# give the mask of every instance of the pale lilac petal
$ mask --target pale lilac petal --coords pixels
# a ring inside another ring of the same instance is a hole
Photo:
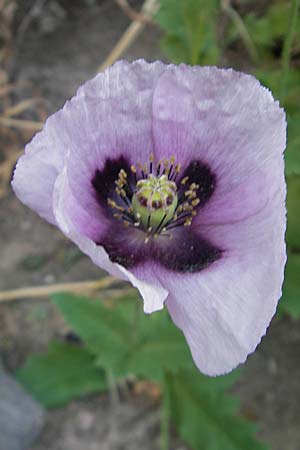
[[[97,265],[113,275],[130,282],[139,289],[144,301],[144,310],[148,313],[161,309],[165,301],[174,321],[184,332],[197,365],[204,373],[215,375],[227,372],[243,361],[254,349],[265,332],[280,297],[285,259],[284,233],[285,229],[285,186],[282,154],[286,142],[284,113],[267,89],[263,88],[254,77],[230,70],[170,65],[137,61],[133,63],[120,62],[81,87],[76,96],[48,120],[43,131],[27,146],[26,153],[18,162],[12,185],[20,199],[49,221],[58,225]],[[136,184],[129,165],[148,162],[151,151],[157,160],[175,155],[177,163],[182,163],[182,171],[176,181],[182,211],[159,232],[163,236],[155,237],[145,248],[145,233],[151,233],[150,225],[135,223],[136,216],[128,209]],[[190,195],[179,181],[184,172],[193,180],[201,203],[195,206],[197,214],[189,228],[181,226],[180,220],[185,220],[187,209],[183,210],[185,195]],[[127,193],[118,193],[115,188],[116,176],[126,167]],[[116,209],[124,214],[128,227],[126,232],[122,216],[115,217]],[[172,233],[173,240],[164,241],[163,232]],[[118,203],[112,205],[111,194]]]
[[[194,158],[208,164],[217,179],[217,184],[212,201],[208,202],[203,213],[207,222],[223,222],[242,219],[254,213],[260,209],[263,199],[258,193],[262,184],[268,185],[264,180],[265,174],[270,174],[270,161],[280,156],[285,147],[286,139],[286,125],[284,112],[274,100],[270,92],[259,83],[254,77],[238,72],[210,67],[201,68],[182,65],[178,67],[170,66],[160,78],[155,89],[153,103],[153,131],[156,153],[166,157],[173,153],[179,162],[185,166]]]
[[[157,80],[166,66],[159,62],[149,64],[142,60],[131,63],[123,61],[115,64],[106,71],[85,84],[78,91],[79,98],[75,97],[70,103],[66,105],[64,126],[73,139],[72,155],[68,167],[68,173],[70,181],[70,187],[79,202],[86,205],[86,193],[91,189],[90,180],[94,173],[95,169],[102,170],[107,158],[117,159],[121,155],[126,158],[133,164],[146,162],[153,150],[152,129],[152,118],[151,114],[153,90]],[[89,203],[90,208],[94,207],[95,203]]]
[[[37,212],[42,217],[54,225],[55,221],[52,208],[52,197],[55,181],[59,173],[62,169],[65,155],[65,149],[62,144],[59,127],[61,111],[58,112],[47,120],[43,131],[37,134],[31,142],[25,147],[25,153],[18,161],[13,177],[12,186],[17,196],[23,203]]]
[[[143,273],[140,279],[131,272],[120,265],[111,262],[108,255],[102,247],[94,243],[94,241],[78,230],[78,222],[74,225],[70,216],[70,204],[75,205],[74,199],[69,203],[73,196],[68,183],[66,167],[57,178],[55,185],[53,199],[53,208],[56,222],[65,235],[73,241],[80,248],[82,252],[88,255],[95,264],[105,270],[112,275],[129,282],[139,290],[144,302],[144,309],[145,313],[151,313],[158,310],[161,310],[168,295],[168,292],[157,279],[152,278],[150,283],[148,280],[147,272],[151,271],[151,267]],[[81,211],[78,210],[80,218]],[[76,220],[76,215],[72,218]],[[91,234],[95,231],[91,229]]]
[[[223,258],[197,274],[172,276],[166,273],[160,278],[170,293],[166,304],[174,321],[184,333],[191,349],[194,360],[200,370],[209,375],[225,374],[244,361],[249,353],[253,352],[263,336],[276,309],[281,293],[286,255],[284,239],[285,227],[285,183],[283,175],[283,160],[281,160],[281,178],[277,179],[278,188],[269,202],[258,214],[238,223],[217,226],[204,230],[218,245],[222,245],[225,250]]]
[[[153,89],[159,76],[166,66],[160,62],[148,63],[141,60],[131,63],[120,61],[82,86],[74,97],[64,105],[63,109],[49,117],[44,128],[26,147],[26,153],[19,161],[14,174],[13,187],[21,201],[36,211],[44,218],[55,224],[51,209],[53,188],[58,173],[62,170],[64,157],[67,153],[71,153],[68,166],[71,188],[77,199],[84,208],[97,210],[98,206],[92,194],[90,181],[96,168],[101,169],[107,157],[115,158],[119,155],[128,156],[133,162],[144,161],[153,149],[151,129],[152,122],[151,113]]]

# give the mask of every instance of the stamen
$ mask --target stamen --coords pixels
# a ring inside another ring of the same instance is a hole
[[[187,219],[184,223],[184,226],[190,226],[192,222],[192,218]]]
[[[163,175],[164,173],[167,177],[169,173],[169,160],[166,159],[164,162],[164,166]]]
[[[164,222],[167,216],[167,214],[165,214],[162,218],[155,231],[156,234],[157,232],[157,235],[160,231],[160,229]]]
[[[199,205],[200,200],[197,196],[198,184],[194,182],[188,184],[189,176],[185,176],[179,183],[174,182],[181,170],[181,164],[175,164],[175,157],[173,154],[169,159],[159,160],[154,170],[154,153],[150,153],[149,158],[149,162],[144,164],[131,165],[130,170],[132,175],[128,174],[123,168],[119,172],[118,177],[115,181],[115,191],[118,197],[114,200],[110,198],[107,201],[108,205],[114,210],[113,217],[121,221],[126,227],[131,226],[141,229],[145,234],[144,241],[146,245],[151,239],[156,239],[160,236],[172,238],[172,234],[168,233],[168,231],[180,226],[191,226],[193,218],[198,214],[195,208]],[[178,191],[180,191],[180,196],[178,199]]]
[[[157,168],[156,176],[159,176],[160,172],[160,169],[162,164],[162,160],[159,160]]]
[[[169,174],[168,176],[170,180],[172,178],[172,174],[173,166],[175,162],[175,157],[173,154],[170,159],[170,163]]]
[[[145,177],[146,179],[142,164],[140,163],[137,164],[137,165],[142,175],[143,180]]]
[[[144,169],[143,169],[145,176],[145,178],[148,174],[147,170],[147,166],[145,162],[144,167]]]
[[[140,221],[141,217],[142,216],[138,213],[137,212],[136,217],[137,221],[135,222],[134,223],[134,227],[139,227],[141,223]]]
[[[200,203],[200,199],[199,198],[195,198],[197,199],[192,200],[191,205],[195,207],[196,206]]]
[[[137,178],[136,174],[137,170],[135,166],[133,165],[131,165],[130,170],[131,168],[131,172],[133,173],[135,183],[137,183]]]
[[[152,174],[153,166],[154,158],[154,154],[152,153],[151,152],[149,157],[150,163],[150,171],[149,169],[150,174]]]
[[[181,170],[181,164],[177,164],[175,167],[175,171],[173,181],[175,181],[177,177]]]
[[[120,179],[121,178],[127,179],[127,174],[124,169],[121,169],[119,175]]]

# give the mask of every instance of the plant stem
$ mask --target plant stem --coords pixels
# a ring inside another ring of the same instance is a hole
[[[135,299],[134,309],[132,323],[132,324],[131,342],[133,346],[136,342],[138,338],[140,331],[140,326],[141,318],[143,314],[141,303],[139,299]]]
[[[281,100],[283,101],[286,95],[288,75],[290,66],[290,59],[293,41],[295,34],[297,25],[298,17],[299,10],[300,0],[291,0],[291,10],[289,28],[287,32],[284,44],[282,55],[282,70],[281,87],[280,91],[281,95]]]
[[[161,450],[169,450],[169,444],[170,438],[169,434],[170,416],[170,403],[169,394],[167,386],[166,375],[164,378],[163,389],[163,393],[161,415]]]
[[[244,44],[254,62],[258,62],[258,56],[256,48],[248,31],[242,19],[238,13],[231,5],[229,0],[221,0],[221,6],[222,8],[232,21],[244,42]]]
[[[117,382],[111,369],[106,369],[106,376],[109,392],[110,397],[111,409],[115,411],[120,403],[119,398]]]

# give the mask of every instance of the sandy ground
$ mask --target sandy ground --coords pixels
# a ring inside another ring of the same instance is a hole
[[[33,84],[40,90],[50,112],[55,111],[73,94],[81,83],[92,76],[128,24],[128,20],[111,0],[102,0],[95,7],[82,9],[75,1],[73,9],[67,8],[67,1],[61,10],[49,7],[44,15],[34,21],[19,44],[14,68],[16,80]],[[242,413],[258,421],[262,437],[269,442],[271,450],[300,450],[300,355],[300,324],[286,319],[280,320],[274,319],[267,334],[257,352],[249,358],[245,365],[242,377],[235,388],[241,399]],[[107,395],[96,396],[73,402],[66,407],[49,413],[45,429],[32,450],[158,450],[159,428],[159,410],[149,399],[134,396],[128,393],[121,396],[120,403],[112,406]],[[101,274],[98,269],[55,229],[20,204],[10,192],[7,198],[0,200],[0,290],[55,282],[98,278]],[[20,301],[0,307],[0,351],[6,367],[12,371],[21,365],[31,352],[45,349],[50,338],[62,336],[65,332],[64,322],[46,299]],[[147,29],[124,56],[128,59],[143,58],[151,60],[163,57],[158,46],[159,34],[156,29]],[[172,444],[172,450],[185,450],[176,440]]]

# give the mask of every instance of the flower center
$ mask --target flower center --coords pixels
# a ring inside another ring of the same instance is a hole
[[[175,182],[169,180],[165,174],[157,177],[150,174],[148,178],[139,180],[136,186],[136,191],[132,198],[132,203],[133,213],[136,219],[140,221],[143,227],[150,228],[161,226],[162,227],[173,217],[178,203],[177,192],[177,186]]]
[[[118,178],[115,182],[115,190],[112,198],[108,198],[107,202],[113,211],[113,217],[123,222],[124,226],[130,226],[145,232],[144,242],[148,243],[150,239],[160,236],[172,238],[172,233],[175,228],[182,226],[190,226],[193,218],[197,213],[196,209],[201,200],[197,196],[199,185],[194,182],[190,183],[187,175],[178,182],[177,178],[181,170],[180,164],[175,164],[175,158],[171,156],[170,160],[159,161],[156,166],[154,163],[154,157],[152,153],[149,160],[149,164],[133,166],[130,167],[131,173],[127,173],[123,168],[119,172]]]

